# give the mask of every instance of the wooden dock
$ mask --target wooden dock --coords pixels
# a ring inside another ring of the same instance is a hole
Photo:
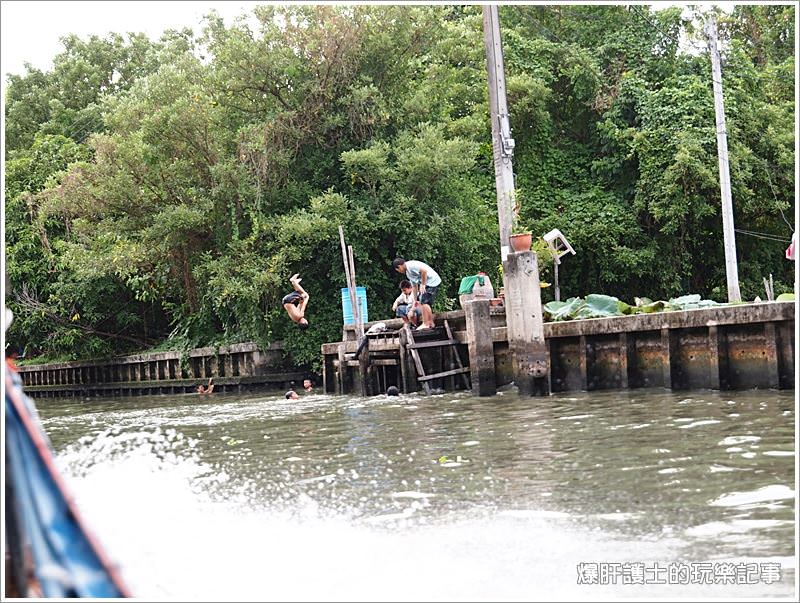
[[[767,302],[693,310],[544,323],[550,392],[651,387],[675,389],[793,389],[795,380],[794,359],[794,334],[795,304],[791,302]],[[385,320],[387,332],[368,336],[368,367],[365,372],[354,355],[358,346],[353,326],[344,326],[342,342],[322,344],[324,392],[337,394],[371,391],[380,394],[393,384],[403,391],[472,389],[476,395],[493,395],[498,387],[512,382],[512,358],[508,347],[505,309],[474,301],[465,310],[436,314],[437,330],[409,333],[400,319]]]

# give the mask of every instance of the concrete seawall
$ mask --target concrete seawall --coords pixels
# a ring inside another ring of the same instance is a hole
[[[793,389],[795,385],[794,334],[795,306],[794,302],[771,302],[627,316],[545,323],[544,330],[549,360],[550,387],[552,392],[647,387],[664,387],[672,389]],[[389,334],[369,345],[369,350],[379,356],[367,378],[376,392],[389,385],[398,385],[403,391],[418,391],[416,368],[402,349],[401,337]],[[359,390],[355,386],[362,377],[356,363],[350,357],[356,349],[355,333],[350,325],[344,328],[344,341],[322,345],[325,390],[330,393],[348,393]],[[492,357],[483,362],[481,370],[486,375],[487,365],[494,367],[493,377],[497,387],[512,382],[511,360],[508,348],[504,309],[492,307],[489,314]],[[469,332],[490,332],[485,328],[468,330],[464,310],[436,314],[436,325],[448,321],[461,358],[469,360]],[[454,366],[450,349],[432,348],[418,351],[420,358],[430,373],[443,372]],[[450,375],[439,380],[436,387],[447,390],[460,388],[458,379]],[[390,330],[403,326],[399,319],[384,320]],[[473,370],[473,383],[479,375]]]
[[[265,350],[250,342],[217,348],[199,348],[191,350],[186,355],[179,352],[164,352],[133,355],[100,360],[20,366],[19,371],[27,393],[35,398],[54,397],[134,396],[138,395],[171,394],[195,392],[199,384],[205,385],[210,377],[214,378],[215,392],[225,392],[288,387],[291,382],[301,383],[304,374],[286,366],[283,356],[283,345],[278,341]]]

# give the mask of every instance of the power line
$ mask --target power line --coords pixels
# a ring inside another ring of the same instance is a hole
[[[526,11],[522,11],[522,12],[530,22],[532,20],[534,25],[541,31],[546,32],[550,37],[549,41],[552,42],[557,41],[569,50],[571,51],[575,58],[579,61],[588,69],[592,72],[598,69],[598,66],[589,64],[573,47],[575,44],[566,42],[559,36],[553,32],[532,15]],[[601,84],[603,83],[601,79]]]
[[[741,229],[735,228],[735,232],[748,236],[750,236],[761,239],[784,243],[788,243],[791,241],[771,233],[763,233]]]
[[[794,229],[792,225],[787,219],[781,207],[776,194],[771,180],[770,173],[768,167],[768,161],[763,158],[759,158],[763,163],[765,172],[767,176],[769,185],[774,198],[778,209],[784,222],[787,224],[792,232],[794,232]]]
[[[680,46],[680,41],[678,38],[677,40],[671,35],[663,31],[660,26],[653,22],[647,14],[643,13],[638,5],[631,5],[635,13],[641,17],[650,25],[660,33],[666,38],[672,42],[678,47]]]

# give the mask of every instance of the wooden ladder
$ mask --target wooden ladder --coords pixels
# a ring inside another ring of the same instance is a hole
[[[417,379],[424,387],[426,394],[431,394],[430,381],[434,379],[446,377],[458,374],[461,375],[465,388],[470,389],[469,379],[467,375],[470,371],[469,367],[464,367],[459,354],[457,346],[458,342],[454,338],[447,319],[444,324],[446,339],[436,339],[417,343],[414,337],[414,331],[410,329],[406,324],[405,328],[408,342],[405,347],[410,351],[416,367],[417,375]],[[445,346],[451,346],[451,353],[458,367],[457,368],[430,375],[426,374],[418,350],[424,348],[443,347]]]

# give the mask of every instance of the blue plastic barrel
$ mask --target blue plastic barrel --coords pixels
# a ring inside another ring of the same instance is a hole
[[[342,296],[343,324],[354,324],[352,309],[348,288],[341,288]],[[356,287],[356,294],[362,322],[368,322],[368,316],[366,292],[366,287]]]

